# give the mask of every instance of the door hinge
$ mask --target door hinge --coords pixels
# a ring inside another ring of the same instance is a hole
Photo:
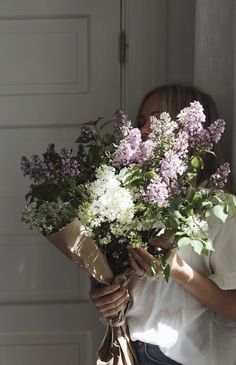
[[[124,30],[123,29],[120,33],[119,42],[119,59],[121,64],[124,64],[126,60],[126,50],[128,45],[127,42],[126,34]]]

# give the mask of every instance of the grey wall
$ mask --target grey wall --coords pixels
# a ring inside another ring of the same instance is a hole
[[[195,26],[195,0],[167,0],[167,82],[178,82],[191,84],[193,82],[194,62],[194,48]]]
[[[226,160],[232,161],[233,125],[233,104],[234,72],[234,14],[235,0],[196,0],[196,21],[195,44],[195,53],[194,82],[197,85],[210,94],[211,94],[216,102],[220,116],[226,120],[226,129],[223,138],[223,144]]]

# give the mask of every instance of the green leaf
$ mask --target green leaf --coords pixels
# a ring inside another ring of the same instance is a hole
[[[167,219],[166,223],[168,227],[173,229],[177,229],[178,227],[179,222],[177,218],[173,216],[169,216]]]
[[[213,205],[212,202],[208,201],[203,201],[201,204],[202,208],[208,209],[212,209]]]
[[[200,255],[201,255],[203,247],[203,243],[199,240],[192,240],[190,241],[192,248],[193,246],[194,251]]]
[[[209,238],[207,241],[203,241],[204,245],[207,250],[214,251],[213,243]]]
[[[162,268],[162,271],[164,275],[166,281],[168,282],[168,281],[170,274],[170,266],[171,265],[167,264]]]
[[[191,239],[188,237],[183,237],[179,239],[177,243],[178,247],[179,248],[183,247],[189,244],[190,244]]]
[[[106,146],[108,146],[112,143],[114,139],[113,135],[109,134],[110,133],[105,133],[103,137],[102,138],[102,144]]]
[[[187,200],[190,202],[192,202],[195,195],[196,190],[191,186],[189,188],[188,186],[187,193]]]
[[[201,252],[201,255],[208,256],[209,251],[205,248],[203,248]]]
[[[227,205],[229,209],[230,215],[230,217],[234,217],[236,214],[236,198],[233,194],[225,193],[225,202]]]
[[[113,122],[112,120],[108,120],[105,122],[100,126],[99,125],[100,130],[101,130],[108,125]]]
[[[202,195],[201,192],[197,191],[194,196],[194,200],[193,198],[194,202],[198,202],[202,199]]]
[[[99,163],[100,159],[100,153],[102,149],[102,147],[100,146],[92,146],[89,151],[88,154],[88,160],[90,164],[95,165],[98,163]]]
[[[187,175],[187,180],[190,181],[191,181],[198,175],[194,172],[188,172]]]
[[[154,170],[150,170],[152,171],[149,171],[144,174],[145,178],[150,179],[154,178],[154,176],[155,178],[157,174],[156,173]]]
[[[224,211],[224,206],[220,205],[216,205],[215,207],[214,205],[213,211],[214,215],[218,218],[224,223],[226,220],[228,216]]]
[[[151,273],[153,278],[156,278],[157,277],[158,267],[156,260],[150,260],[149,265],[150,263]]]
[[[198,169],[202,169],[203,167],[203,162],[202,158],[198,156],[194,156],[191,160],[191,166],[194,168]]]

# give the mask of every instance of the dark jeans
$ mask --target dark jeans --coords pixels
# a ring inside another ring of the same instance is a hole
[[[139,361],[139,365],[181,365],[181,364],[167,357],[160,351],[159,346],[141,342],[142,341],[134,341],[133,344],[134,347]]]

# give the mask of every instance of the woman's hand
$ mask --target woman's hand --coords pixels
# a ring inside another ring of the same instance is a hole
[[[91,278],[91,283],[90,298],[93,303],[96,307],[100,314],[102,316],[106,318],[111,318],[115,316],[122,309],[126,306],[128,298],[128,292],[126,287],[118,284],[113,284],[109,286],[98,286],[98,282],[95,279]]]
[[[129,253],[130,263],[131,267],[136,274],[141,277],[154,277],[156,278],[162,275],[161,268],[161,262],[151,254],[144,249],[140,248],[133,248],[129,245]],[[170,275],[173,279],[177,279],[182,272],[184,266],[184,262],[180,256],[178,255],[177,250],[173,248],[170,250],[170,254],[166,262],[170,265]],[[166,249],[170,249],[170,241],[173,235],[173,232],[171,232],[163,239],[153,239],[148,242],[157,248],[157,250]]]
[[[130,265],[132,269],[138,276],[143,277],[153,277],[157,278],[162,275],[161,268],[161,261],[156,258],[144,249],[140,248],[129,248],[129,253]],[[167,260],[170,266],[170,276],[173,277],[177,270],[181,268],[182,259],[178,255],[175,249],[172,249],[170,255]]]

